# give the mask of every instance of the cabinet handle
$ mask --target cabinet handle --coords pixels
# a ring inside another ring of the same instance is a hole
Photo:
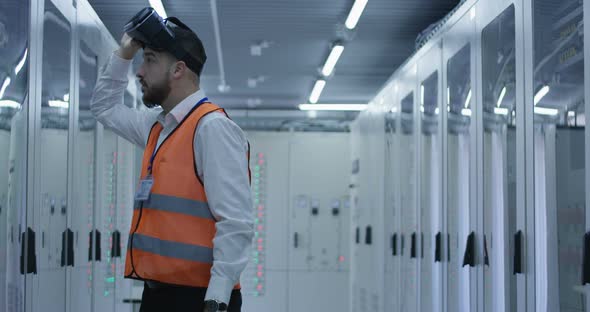
[[[371,245],[372,243],[372,228],[370,225],[366,227],[366,231],[365,242],[366,245]]]
[[[24,275],[25,274],[31,274],[29,273],[37,274],[37,265],[35,249],[35,232],[28,226],[26,232],[21,233],[20,241],[21,245],[20,266],[20,273]],[[26,260],[26,268],[25,265],[25,258]]]
[[[584,236],[584,242],[583,259],[582,264],[583,262],[582,273],[582,284],[585,285],[590,283],[590,232],[587,232]]]
[[[463,267],[467,265],[471,267],[475,267],[475,256],[474,252],[475,248],[475,234],[476,233],[472,232],[467,236],[466,246],[463,259]]]
[[[435,254],[434,256],[435,260],[433,261],[437,262],[441,262],[442,260],[441,253],[442,233],[440,232],[438,232],[435,237]]]
[[[513,272],[514,275],[523,273],[522,264],[522,241],[523,237],[522,232],[520,229],[514,236],[514,257],[513,261],[514,265]]]
[[[415,232],[411,234],[411,243],[410,258],[416,258],[416,234]]]

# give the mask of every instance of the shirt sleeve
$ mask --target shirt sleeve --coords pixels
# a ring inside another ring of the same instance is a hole
[[[213,266],[211,272],[211,277],[205,299],[214,299],[228,304],[233,286],[238,283],[241,274],[248,262],[254,230],[254,217],[247,162],[248,143],[243,132],[233,121],[218,113],[214,113],[204,117],[199,124],[195,138],[195,159],[198,173],[204,184],[209,206],[216,220],[216,234],[213,241]]]
[[[123,103],[124,93],[128,83],[127,75],[132,61],[123,59],[113,53],[108,64],[98,78],[91,101],[91,110],[96,119],[106,127],[125,139],[141,147],[145,147],[151,128],[156,121],[161,109],[156,109],[140,110],[127,107]]]

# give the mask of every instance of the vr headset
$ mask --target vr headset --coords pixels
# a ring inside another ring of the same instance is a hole
[[[188,68],[200,76],[204,64],[204,60],[196,60],[175,38],[174,27],[178,27],[188,31],[194,34],[191,29],[175,17],[170,17],[164,20],[152,7],[146,7],[139,12],[124,26],[124,30],[130,37],[139,41],[146,47],[159,51],[165,51],[170,53],[180,60],[184,61]]]

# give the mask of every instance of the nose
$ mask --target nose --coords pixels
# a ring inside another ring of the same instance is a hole
[[[143,80],[143,79],[145,76],[145,72],[143,68],[143,64],[142,66],[140,66],[136,74],[136,76],[139,80]]]

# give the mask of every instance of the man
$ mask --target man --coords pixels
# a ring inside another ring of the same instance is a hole
[[[180,60],[168,51],[154,49],[125,34],[121,40],[121,47],[115,52],[98,80],[91,103],[91,110],[99,122],[125,139],[145,148],[142,166],[141,181],[137,192],[126,260],[126,277],[145,281],[140,311],[241,311],[241,297],[238,280],[247,263],[253,232],[253,215],[249,182],[249,145],[242,130],[228,118],[224,111],[210,102],[199,86],[201,71],[206,59],[204,48],[196,34],[186,27],[169,27],[175,34],[176,45],[183,47],[191,61]],[[144,60],[136,75],[142,87],[144,105],[150,107],[161,106],[146,110],[131,109],[123,105],[123,93],[128,83],[127,74],[134,55],[142,48]]]

